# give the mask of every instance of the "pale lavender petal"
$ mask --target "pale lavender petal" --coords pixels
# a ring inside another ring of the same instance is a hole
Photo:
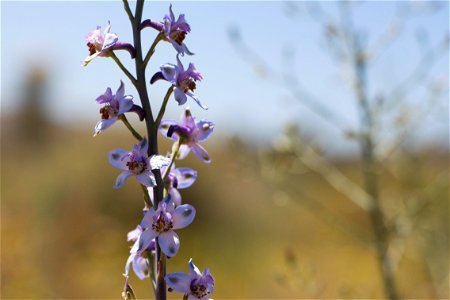
[[[148,146],[148,142],[146,138],[144,138],[139,144],[139,153],[144,156],[147,156]]]
[[[187,107],[183,113],[181,117],[181,124],[185,127],[189,127],[187,128],[194,129],[195,127],[195,120],[190,111],[189,107]]]
[[[95,130],[94,136],[105,130],[115,123],[117,121],[117,117],[112,117],[108,119],[103,119],[97,122],[97,124],[95,125],[94,132]]]
[[[104,42],[103,44],[102,51],[106,50],[113,46],[117,43],[118,39],[118,37],[116,34],[112,33],[107,33],[104,38]]]
[[[127,162],[130,161],[126,159],[129,152],[127,150],[121,149],[116,149],[109,152],[108,157],[110,164],[117,168],[124,170],[128,170]]]
[[[191,146],[191,148],[192,150],[196,156],[206,163],[210,163],[211,161],[211,160],[208,153],[207,152],[203,147],[196,143]]]
[[[181,194],[179,192],[176,188],[169,188],[169,193],[170,199],[176,206],[181,205]]]
[[[166,166],[170,165],[171,159],[167,157],[159,155],[154,155],[149,158],[149,162],[152,170],[156,169],[160,169],[163,167],[168,167]]]
[[[130,266],[132,263],[135,256],[135,254],[131,254],[128,258],[126,263],[125,268],[124,276],[127,277],[129,276],[129,272]]]
[[[200,141],[205,141],[213,131],[215,127],[215,125],[214,123],[209,121],[201,120],[196,125],[196,126],[198,130],[197,141],[202,142]]]
[[[176,79],[178,72],[178,67],[172,64],[165,64],[160,67],[162,75],[163,75],[165,79],[173,84],[176,84]]]
[[[142,232],[143,231],[141,226],[138,225],[135,229],[129,232],[128,231],[127,237],[127,241],[131,241],[135,242],[139,237]]]
[[[169,231],[164,232],[159,235],[158,240],[159,245],[163,253],[169,257],[172,257],[176,255],[178,251],[180,244],[178,236],[173,230],[169,230]]]
[[[171,21],[175,22],[175,17],[172,9],[172,5],[171,3],[169,7],[170,17]]]
[[[116,92],[115,97],[113,97],[117,100],[119,100],[124,97],[125,90],[123,81],[121,79],[120,84],[120,85]]]
[[[105,93],[99,96],[96,100],[97,103],[100,104],[108,103],[112,100],[113,96],[112,97],[112,92],[111,88],[108,87],[105,92]]]
[[[190,77],[192,77],[195,81],[199,80],[199,81],[203,79],[203,78],[200,72],[196,69],[194,64],[190,63],[186,72],[188,73]]]
[[[191,278],[195,278],[200,276],[202,275],[200,271],[195,265],[193,262],[192,257],[189,261],[189,274]]]
[[[156,181],[153,175],[150,171],[146,171],[141,174],[137,175],[136,174],[136,179],[143,185],[147,187],[152,187],[156,186]]]
[[[178,105],[182,105],[186,103],[187,99],[187,98],[186,94],[177,87],[176,87],[174,91],[174,95],[175,99],[178,103]]]
[[[117,177],[116,182],[114,188],[118,188],[122,187],[122,186],[126,180],[129,176],[134,175],[129,171],[124,171]]]
[[[188,145],[184,144],[183,144],[179,147],[178,156],[177,154],[177,159],[181,160],[185,158],[186,158],[190,151],[190,147]],[[172,151],[173,151],[176,145],[175,143],[173,147],[172,146]]]
[[[83,65],[84,67],[88,65],[95,57],[99,56],[101,52],[97,52],[93,54],[88,56],[89,57],[86,57],[82,63],[82,67]]]
[[[139,279],[143,280],[148,277],[149,277],[149,264],[147,259],[139,255],[135,255],[132,263],[133,269],[136,275]]]
[[[176,125],[179,124],[175,121],[165,120],[161,122],[159,129],[159,131],[163,136],[168,137],[167,134],[168,131],[170,126]],[[177,140],[177,139],[173,134],[170,138],[173,140]]]
[[[179,55],[184,56],[185,52],[185,47],[182,46],[184,46],[184,42],[182,45],[180,45],[175,41],[171,39],[169,40],[172,45]]]
[[[197,171],[194,170],[189,168],[178,168],[172,171],[175,175],[177,178],[178,184],[177,189],[182,189],[190,187],[195,181],[197,177]]]
[[[185,19],[185,15],[184,14],[180,14],[177,21],[176,22],[178,26],[179,29],[186,32],[190,32],[191,30],[190,26]]]
[[[203,109],[206,110],[208,110],[208,106],[205,105],[200,102],[199,98],[194,95],[196,94],[194,94],[190,91],[188,91],[187,94],[188,95]]]
[[[146,212],[140,224],[141,227],[145,229],[149,228],[152,224],[153,222],[153,216],[155,213],[155,209],[152,207]]]
[[[171,273],[166,275],[165,277],[166,283],[169,287],[178,292],[183,293],[189,293],[190,291],[190,285],[191,279],[188,274],[179,272],[175,272],[177,273]]]
[[[185,53],[191,56],[195,54],[194,53],[190,51],[185,43],[184,43],[181,45],[182,49],[182,53]]]
[[[172,215],[173,219],[173,229],[179,229],[184,228],[190,224],[191,224],[193,220],[195,217],[196,211],[194,207],[188,204],[184,204],[177,207],[175,209]]]
[[[214,300],[210,298],[209,299],[208,295],[206,295],[203,297],[199,298],[192,294],[189,294],[187,298],[187,300]]]
[[[125,96],[119,100],[119,109],[118,113],[119,115],[129,111],[133,106],[133,97],[131,96]]]
[[[141,253],[146,250],[151,243],[153,239],[157,237],[159,233],[150,228],[148,229],[146,229],[140,236],[138,243],[139,246],[138,247],[137,253]]]

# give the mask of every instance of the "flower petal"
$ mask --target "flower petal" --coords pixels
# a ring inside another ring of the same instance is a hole
[[[136,275],[140,280],[144,280],[144,279],[149,277],[149,263],[147,259],[139,255],[135,255],[132,262],[133,269]]]
[[[109,103],[112,99],[112,92],[111,88],[108,87],[105,92],[105,93],[99,96],[96,100],[97,103],[100,104]]]
[[[177,157],[175,157],[179,160],[183,160],[182,159],[186,158],[190,151],[191,150],[189,146],[185,144],[182,144],[179,148]],[[176,144],[174,144],[172,148],[172,151],[174,151],[174,149],[176,146]]]
[[[151,243],[153,239],[157,237],[159,233],[155,231],[150,228],[148,228],[141,234],[138,243],[138,248],[137,253],[141,253],[146,250]]]
[[[170,137],[167,136],[167,133],[170,127],[178,124],[176,121],[167,120],[163,120],[161,123],[159,128],[159,132],[165,137],[169,138],[173,140],[177,140],[177,137],[173,135]]]
[[[159,245],[162,251],[166,256],[171,257],[175,256],[177,254],[180,244],[178,236],[173,230],[169,230],[169,231],[164,232],[159,235],[158,240]]]
[[[161,169],[162,167],[166,167],[170,165],[171,159],[167,157],[160,155],[154,155],[149,158],[149,162],[152,170],[157,169]]]
[[[181,195],[177,189],[175,188],[169,188],[169,192],[170,200],[177,206],[181,205]]]
[[[173,229],[179,229],[184,228],[190,224],[191,224],[193,220],[195,217],[196,211],[195,209],[192,205],[186,204],[176,207],[172,215],[173,219]]]
[[[133,106],[134,105],[132,96],[125,96],[118,100],[119,102],[119,109],[118,113],[119,115],[129,111]]]
[[[178,292],[183,293],[189,293],[190,291],[190,285],[191,279],[188,274],[179,272],[175,272],[177,273],[171,273],[166,275],[165,278],[166,283],[169,287]]]
[[[97,122],[94,129],[94,136],[98,135],[100,133],[108,128],[112,125],[117,121],[117,117],[112,117],[108,119],[103,119]]]
[[[128,231],[127,237],[127,241],[133,241],[133,242],[137,241],[143,230],[141,226],[138,225],[135,229],[129,232]]]
[[[127,163],[129,161],[127,156],[129,152],[127,150],[121,149],[116,149],[111,151],[110,150],[108,157],[110,164],[117,168],[124,170],[128,170]]]
[[[189,274],[191,278],[193,278],[198,277],[202,275],[200,271],[195,265],[193,262],[192,257],[189,261]]]
[[[210,163],[211,161],[210,157],[206,150],[200,145],[196,143],[194,143],[191,147],[192,150],[196,156],[206,163]]]
[[[196,127],[198,131],[197,137],[197,141],[202,142],[200,141],[205,141],[213,131],[215,127],[215,125],[213,122],[204,120],[200,120],[196,125]]]
[[[190,168],[177,168],[172,171],[175,175],[177,179],[178,183],[177,187],[178,189],[182,189],[190,187],[195,181],[197,177],[197,171],[194,170]]]
[[[139,144],[139,153],[143,155],[143,156],[147,156],[148,146],[148,142],[146,138],[144,138]]]
[[[187,99],[187,97],[185,93],[184,93],[177,87],[176,89],[175,87],[174,94],[175,99],[178,103],[178,105],[182,105],[186,103]]]
[[[178,72],[178,67],[172,64],[165,64],[160,67],[162,74],[166,80],[172,83],[172,84],[176,84],[176,79]]]
[[[208,106],[205,105],[200,102],[199,98],[194,95],[191,91],[188,91],[187,94],[188,95],[193,99],[196,101],[196,102],[202,109],[207,110],[208,110]]]
[[[155,213],[155,209],[152,207],[146,212],[140,224],[141,227],[145,229],[149,228],[153,222],[153,216]]]
[[[136,174],[136,179],[143,185],[147,187],[152,187],[156,186],[156,181],[153,175],[150,171],[146,171],[141,174],[137,175]]]
[[[118,40],[118,36],[116,34],[112,33],[107,33],[104,38],[104,42],[103,44],[102,51],[103,51],[115,45]]]
[[[113,97],[117,100],[119,100],[124,97],[125,90],[123,81],[121,79],[120,81],[120,85],[116,92],[115,97]]]
[[[114,188],[118,189],[118,188],[122,187],[122,186],[126,180],[129,176],[134,175],[129,171],[124,171],[117,177],[116,182]]]

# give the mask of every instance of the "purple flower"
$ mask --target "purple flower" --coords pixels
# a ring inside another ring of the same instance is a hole
[[[138,242],[138,248],[136,254],[146,250],[155,238],[158,238],[158,243],[162,251],[166,256],[171,257],[175,256],[178,251],[180,245],[178,236],[174,230],[183,228],[192,223],[196,212],[193,206],[186,204],[176,207],[172,201],[166,202],[164,201],[159,203],[157,210],[153,208],[147,211],[140,225],[144,230],[140,236]]]
[[[124,95],[124,85],[122,80],[118,89],[115,95],[112,94],[111,88],[108,87],[103,95],[101,95],[95,100],[99,104],[104,104],[104,107],[100,108],[101,120],[95,125],[95,132],[94,136],[105,130],[118,120],[119,116],[126,112],[133,111],[137,113],[142,122],[144,115],[142,108],[138,106],[133,104],[133,97],[130,95]]]
[[[189,261],[189,274],[179,272],[167,274],[165,278],[167,285],[175,291],[183,293],[188,296],[188,300],[210,300],[209,295],[213,293],[214,283],[214,279],[207,267],[204,270],[202,274],[197,267],[193,263],[191,258]]]
[[[189,153],[191,149],[198,158],[207,163],[211,162],[209,155],[203,147],[198,143],[206,140],[212,132],[215,126],[212,122],[204,120],[197,121],[191,114],[189,108],[187,108],[182,116],[180,124],[174,121],[162,121],[160,127],[160,132],[164,135],[174,140],[178,140],[179,148],[177,158],[182,159],[186,157]],[[174,144],[174,152],[178,144]]]
[[[151,20],[150,19],[143,21],[139,28],[142,29],[147,27],[151,27],[159,31],[164,35],[164,39],[172,44],[176,51],[183,56],[185,53],[189,55],[194,55],[187,47],[184,42],[185,37],[191,30],[190,25],[186,22],[184,14],[180,14],[176,21],[175,16],[172,10],[172,5],[170,5],[169,10],[169,15],[165,16],[162,23],[157,21]]]
[[[129,273],[130,266],[132,266],[134,272],[138,278],[142,280],[149,277],[149,263],[145,251],[155,251],[155,242],[154,240],[149,244],[145,250],[141,252],[137,252],[139,241],[138,243],[139,238],[143,231],[142,227],[139,224],[136,229],[129,232],[127,236],[127,240],[135,242],[133,246],[130,251],[130,255],[126,263],[124,276],[128,277]]]
[[[99,57],[104,57],[108,56],[110,50],[127,50],[130,54],[133,59],[135,56],[135,49],[131,44],[119,42],[116,34],[110,32],[111,28],[110,22],[108,20],[108,25],[104,31],[104,32],[101,31],[101,27],[99,26],[94,30],[86,35],[86,42],[89,49],[89,55],[83,62],[82,66],[87,66],[91,60],[98,56]]]
[[[169,200],[173,201],[176,206],[181,205],[181,197],[180,193],[177,189],[184,189],[190,187],[195,181],[197,177],[197,171],[189,168],[175,168],[175,164],[173,164],[169,173],[165,181],[165,185],[169,196]],[[148,187],[149,194],[153,202],[153,189]],[[167,168],[162,166],[161,170],[161,174],[165,174]]]
[[[160,79],[164,79],[171,83],[175,87],[174,94],[175,99],[179,105],[185,104],[187,100],[187,95],[194,99],[200,107],[206,110],[208,107],[202,104],[199,99],[195,96],[193,92],[196,88],[196,81],[202,80],[203,78],[200,72],[196,70],[194,65],[190,63],[188,68],[189,69],[185,70],[180,60],[177,54],[177,65],[171,64],[165,64],[160,67],[161,71],[156,73],[152,78],[150,82],[153,84],[156,81]]]
[[[123,149],[118,149],[114,150],[109,153],[109,162],[114,166],[120,169],[124,170],[117,178],[114,188],[120,188],[128,177],[132,176],[136,176],[136,178],[143,186],[152,187],[156,185],[155,179],[152,173],[152,170],[161,168],[170,164],[170,159],[160,155],[154,155],[149,158],[147,154],[148,146],[148,141],[144,138],[140,143],[135,145],[131,152]]]

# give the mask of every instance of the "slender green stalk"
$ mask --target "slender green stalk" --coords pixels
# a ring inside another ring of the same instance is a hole
[[[149,195],[147,188],[147,187],[141,184],[142,185],[140,185],[144,195],[144,201],[146,205],[146,209],[150,209],[153,206],[150,198]]]
[[[153,54],[154,54],[156,45],[160,42],[163,38],[164,37],[162,33],[159,33],[158,35],[151,46],[145,57],[144,62],[144,67],[146,67]]]
[[[169,99],[174,89],[174,88],[172,85],[168,90],[166,94],[159,112],[155,122],[156,131],[158,129],[162,119],[165,113],[166,107]]]
[[[128,121],[125,115],[121,114],[119,118],[133,135],[137,140],[141,141],[143,139],[141,135],[136,131]]]
[[[149,143],[148,154],[149,156],[158,154],[158,149],[157,130],[153,116],[147,89],[147,82],[145,74],[146,64],[145,66],[142,53],[141,34],[139,27],[142,21],[142,16],[144,4],[144,0],[137,0],[134,18],[130,19],[133,33],[133,41],[136,54],[135,59],[136,77],[134,84],[139,95],[144,112],[147,135]],[[166,272],[166,268],[165,261],[157,240],[156,238],[156,249],[155,254],[156,268],[157,272],[156,277],[155,298],[158,300],[166,300],[166,284],[164,279]],[[163,198],[164,185],[160,171],[157,169],[153,171],[157,185],[153,188],[154,196],[154,205],[156,208]],[[154,46],[152,51],[154,52]]]
[[[131,11],[129,4],[127,0],[123,0],[124,7],[127,14],[131,22],[132,24],[134,20],[134,18]]]
[[[171,156],[171,160],[170,164],[166,169],[163,176],[163,182],[165,182],[168,176],[176,158],[178,155],[181,144],[181,140],[179,140],[176,145],[175,149],[173,152]]]
[[[110,51],[110,56],[116,63],[119,67],[129,79],[133,84],[134,85],[136,86],[136,79],[128,70],[121,62],[119,58],[117,57],[113,51]]]

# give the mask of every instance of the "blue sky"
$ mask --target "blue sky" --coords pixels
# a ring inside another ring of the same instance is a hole
[[[185,65],[192,61],[205,77],[197,86],[196,94],[211,108],[204,112],[192,100],[189,104],[195,115],[216,121],[218,134],[222,136],[237,134],[254,141],[269,142],[281,131],[286,122],[298,122],[303,130],[321,134],[316,139],[333,144],[336,148],[351,149],[350,145],[341,138],[341,134],[292,97],[288,90],[279,84],[257,76],[248,63],[239,56],[227,35],[231,27],[238,27],[247,44],[272,68],[295,74],[300,82],[320,100],[322,104],[346,119],[344,127],[351,128],[357,124],[357,114],[353,93],[347,81],[349,74],[345,68],[330,57],[323,35],[323,29],[310,17],[301,11],[294,18],[286,15],[288,5],[282,2],[240,1],[225,2],[207,1],[194,2],[173,1],[174,14],[185,13],[192,30],[185,42],[196,55],[182,58]],[[31,65],[48,67],[49,83],[47,101],[52,117],[58,122],[71,125],[96,123],[99,106],[93,100],[109,86],[114,90],[118,87],[120,79],[124,80],[127,92],[136,96],[135,91],[112,60],[99,58],[84,68],[79,65],[87,54],[84,36],[98,25],[105,26],[110,19],[113,30],[122,41],[132,41],[130,26],[121,1],[75,2],[58,1],[44,2],[2,1],[1,39],[2,77],[2,113],[14,112],[21,95],[20,88]],[[416,38],[426,32],[431,46],[436,44],[448,30],[448,3],[440,2],[443,7],[434,14],[418,13],[405,24],[402,36],[381,55],[370,69],[369,91],[372,96],[385,92],[403,80],[414,68],[423,48]],[[355,26],[361,29],[369,46],[374,44],[380,33],[384,32],[394,15],[396,5],[400,2],[378,2],[356,3],[354,11]],[[448,124],[432,120],[448,120],[448,94],[441,99],[437,109],[438,116],[433,115],[421,127],[423,140],[448,138]],[[168,43],[160,43],[148,69],[148,78],[158,70],[160,64],[175,61],[174,51]],[[161,19],[168,11],[169,2],[159,1],[146,3],[144,18]],[[436,64],[430,71],[430,78],[448,81],[448,52]],[[154,106],[158,107],[168,85],[164,82],[157,82],[149,91]],[[427,90],[420,86],[408,96],[407,103],[419,109]],[[295,63],[288,66],[283,65],[282,53],[288,44],[295,49]],[[335,2],[321,2],[326,13],[338,20],[339,12]],[[173,100],[167,114],[168,118],[177,118],[182,110]],[[156,34],[149,28],[143,35],[148,48]],[[125,53],[120,53],[121,60],[132,69],[133,63]],[[419,12],[426,6],[416,1],[412,8]]]

